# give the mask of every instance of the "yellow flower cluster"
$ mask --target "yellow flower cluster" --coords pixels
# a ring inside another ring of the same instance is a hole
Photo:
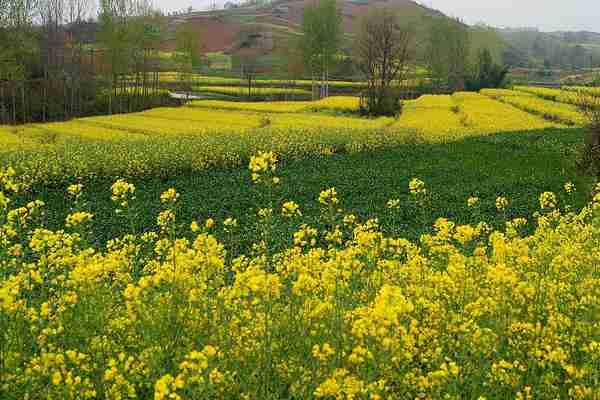
[[[259,152],[257,156],[252,156],[250,160],[249,167],[251,174],[251,178],[253,182],[258,183],[262,182],[266,179],[275,184],[279,184],[279,178],[274,176],[273,175],[277,167],[278,159],[275,153],[268,151],[270,152]]]
[[[135,186],[129,183],[122,179],[120,179],[115,182],[111,185],[112,194],[111,198],[120,208],[116,210],[119,212],[128,207],[130,201],[135,200]]]
[[[539,201],[541,210],[542,209],[553,209],[557,207],[558,201],[557,197],[554,193],[550,192],[545,192],[540,195]]]
[[[166,191],[162,193],[160,197],[161,203],[169,205],[172,205],[176,203],[180,196],[178,192],[173,188],[171,188]]]
[[[468,198],[467,203],[468,207],[473,208],[471,207],[475,207],[478,204],[480,199],[479,198],[475,196],[472,196]]]
[[[421,180],[417,178],[413,178],[409,183],[409,193],[414,196],[422,196],[426,194],[427,192],[425,185],[425,183]]]
[[[68,195],[76,199],[80,197],[82,193],[83,189],[83,185],[81,184],[71,184],[67,189],[67,191]]]
[[[400,207],[401,202],[400,199],[390,199],[387,203],[387,208],[392,210],[397,209],[401,208]]]
[[[509,205],[509,201],[506,197],[500,196],[498,197],[497,197],[495,202],[497,211],[500,212],[504,212],[508,206]]]
[[[285,202],[282,206],[282,215],[286,217],[289,217],[302,216],[299,205],[296,203],[292,201],[287,201],[289,202]]]
[[[504,230],[492,231],[487,224],[461,225],[441,217],[429,232],[417,243],[383,234],[376,220],[361,221],[355,215],[344,215],[338,224],[320,229],[301,224],[288,248],[227,259],[223,244],[196,223],[194,238],[165,237],[159,233],[132,234],[112,240],[106,248],[95,248],[84,242],[79,233],[46,230],[34,220],[43,207],[41,201],[2,211],[0,230],[0,329],[1,335],[0,392],[5,400],[29,398],[107,399],[238,399],[287,398],[310,399],[482,398],[552,399],[559,398],[592,399],[600,397],[600,312],[600,280],[596,267],[600,261],[600,196],[579,212],[562,212],[557,196],[548,192],[540,195],[541,212],[533,230],[522,229],[529,223],[523,217],[508,221]],[[136,191],[126,181],[119,181],[112,186],[117,205]],[[7,198],[14,198],[14,177],[2,171],[2,191]],[[322,193],[322,204],[339,206],[338,194],[333,188]],[[168,212],[178,197],[176,190],[168,190],[160,197]],[[290,200],[281,208],[297,216],[298,205]],[[409,186],[416,194],[425,190],[424,182],[416,180]],[[505,209],[508,201],[500,196],[497,203]],[[175,213],[162,216],[172,224]],[[234,226],[233,218],[222,225]],[[206,229],[216,221],[206,220]],[[73,221],[90,218],[72,216]]]
[[[335,188],[330,188],[320,192],[319,197],[319,203],[326,206],[334,206],[338,204],[339,202],[337,191]]]
[[[564,186],[564,190],[568,193],[566,194],[573,194],[576,190],[576,189],[575,185],[571,182],[566,182]]]
[[[65,226],[71,228],[80,226],[88,223],[93,220],[93,214],[86,212],[76,212],[67,216]]]

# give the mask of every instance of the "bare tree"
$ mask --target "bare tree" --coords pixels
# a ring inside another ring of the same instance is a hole
[[[35,38],[35,31],[33,25],[37,4],[36,0],[0,0],[0,114],[1,122],[17,122],[18,113],[21,120],[27,120],[27,115],[25,108],[25,84],[29,74],[29,66],[34,56],[37,45]]]
[[[367,81],[367,87],[361,96],[361,110],[367,114],[376,115],[392,115],[400,112],[402,83],[408,71],[410,63],[414,61],[415,55],[415,31],[413,26],[408,23],[402,24],[392,10],[382,9],[373,9],[360,21],[356,38],[355,61],[359,70]]]
[[[86,20],[88,16],[90,16],[95,5],[93,0],[66,0],[65,9],[66,24],[70,25],[79,24]]]

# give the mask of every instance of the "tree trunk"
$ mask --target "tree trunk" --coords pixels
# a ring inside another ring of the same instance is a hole
[[[22,117],[23,123],[26,123],[28,119],[27,116],[26,111],[27,113],[25,98],[26,100],[25,93],[25,81],[22,82],[21,90],[21,94],[22,112]]]
[[[13,82],[12,89],[12,123],[16,125],[16,89],[14,84]]]
[[[5,122],[6,124],[6,109],[4,99],[4,86],[1,82],[0,85],[0,123],[4,124]]]

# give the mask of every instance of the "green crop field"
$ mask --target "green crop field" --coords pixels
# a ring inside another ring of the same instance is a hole
[[[585,116],[569,101],[568,90],[558,93],[522,88],[429,96],[406,102],[399,117],[360,118],[356,97],[333,97],[313,102],[259,102],[195,101],[181,107],[42,124],[0,127],[0,391],[3,399],[40,398],[244,399],[531,398],[532,390],[541,398],[593,398],[599,378],[599,262],[600,202],[593,179],[579,175],[575,163],[583,145]]]

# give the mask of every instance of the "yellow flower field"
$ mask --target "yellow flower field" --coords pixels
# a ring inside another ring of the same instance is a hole
[[[464,116],[466,125],[468,129],[474,132],[480,131],[489,133],[498,132],[522,131],[525,126],[528,129],[542,129],[557,125],[529,113],[518,109],[513,106],[498,102],[480,94],[474,93],[460,92],[462,93],[455,93],[452,97],[459,109],[459,113]]]
[[[527,112],[537,115],[548,120],[570,125],[577,125],[585,123],[585,116],[580,112],[576,106],[570,104],[566,104],[544,99],[540,97],[535,96],[530,93],[526,93],[526,95],[518,95],[523,92],[516,91],[510,92],[505,90],[489,89],[485,89],[480,92],[494,99],[516,107]]]
[[[160,206],[154,231],[114,238],[106,248],[93,248],[87,241],[88,224],[96,218],[81,200],[86,186],[69,184],[64,195],[73,203],[62,230],[50,231],[37,223],[45,205],[37,200],[17,207],[21,189],[14,170],[3,168],[0,172],[0,352],[0,391],[3,399],[284,399],[533,399],[594,399],[600,396],[600,279],[597,269],[600,259],[600,194],[581,212],[566,212],[556,193],[541,193],[538,221],[508,220],[505,229],[494,231],[485,222],[463,226],[441,217],[418,244],[383,234],[376,219],[362,220],[341,210],[339,194],[334,187],[315,194],[315,200],[332,222],[319,230],[302,223],[302,210],[291,200],[258,211],[266,232],[274,218],[285,218],[298,226],[290,247],[278,253],[269,252],[265,236],[251,254],[232,259],[212,233],[216,225],[235,226],[236,221],[194,220],[189,226],[192,239],[177,236],[178,226],[191,222],[177,220],[180,195],[174,188],[155,195]],[[277,183],[277,154],[263,151],[249,161],[249,178],[260,187]],[[124,223],[135,218],[136,187],[122,179],[112,185],[111,198]],[[436,189],[414,178],[404,192],[418,204]],[[509,200],[497,197],[499,213]],[[531,235],[522,233],[528,224],[536,227]],[[401,206],[391,199],[387,206],[394,210]],[[464,201],[475,208],[478,198]]]
[[[562,90],[579,92],[583,93],[588,94],[595,97],[600,97],[600,88],[598,87],[576,86],[565,86]]]
[[[471,136],[502,132],[521,131],[531,129],[544,129],[557,125],[507,104],[496,101],[480,94],[463,92],[448,96],[423,96],[416,101],[407,103],[404,107],[403,112],[398,121],[394,126],[415,129],[428,141],[434,141],[443,142]]]
[[[247,85],[247,80],[242,78],[226,77],[212,76],[193,74],[191,76],[192,81],[204,86],[239,86],[243,87]],[[253,79],[253,85],[259,86],[274,87],[292,84],[303,87],[309,87],[314,83],[309,80],[292,80],[294,81],[275,79]],[[342,81],[330,81],[329,86],[343,88],[359,88],[366,85],[362,82]],[[159,76],[161,82],[166,83],[171,83],[179,81],[181,75],[175,72],[161,72]]]
[[[302,111],[308,108],[314,102],[304,101],[291,101],[287,102],[283,101],[275,102],[238,102],[209,100],[202,100],[200,101],[194,101],[187,104],[187,107],[194,108],[202,108],[220,110],[253,111],[253,112],[284,113],[293,113]]]
[[[4,127],[0,126],[0,152],[8,152],[26,149],[29,148],[35,148],[38,144],[34,141],[20,134],[19,129],[11,127]]]
[[[102,176],[109,178],[114,176],[137,177],[153,174],[167,175],[176,171],[200,171],[209,168],[238,166],[254,152],[269,148],[288,158],[319,157],[339,152],[352,152],[380,149],[416,141],[428,143],[443,143],[502,132],[514,132],[543,129],[584,122],[584,118],[573,106],[542,99],[530,94],[502,89],[451,95],[426,95],[416,100],[404,102],[402,114],[397,118],[364,118],[355,113],[360,102],[357,97],[335,96],[313,102],[255,102],[195,101],[181,108],[159,108],[137,113],[83,118],[65,122],[25,125],[17,127],[0,127],[3,163],[12,165],[33,182],[53,183],[62,182],[71,177]]]
[[[600,100],[598,97],[599,92],[596,91],[597,95],[594,95],[594,88],[566,87],[562,89],[558,89],[537,87],[515,86],[514,89],[518,91],[529,93],[548,100],[555,102],[577,105],[584,104],[595,104],[596,106],[600,105]]]
[[[259,86],[257,87],[253,87],[250,92],[252,96],[262,96],[264,97],[280,95],[294,95],[311,96],[311,92],[303,89],[293,88],[283,88],[263,87]],[[222,94],[236,96],[248,96],[248,91],[247,87],[241,86],[237,87],[233,86],[199,86],[193,88],[194,92]]]

